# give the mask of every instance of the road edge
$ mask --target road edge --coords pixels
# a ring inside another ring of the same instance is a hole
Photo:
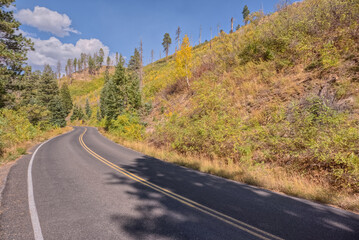
[[[32,167],[37,151],[44,145],[50,141],[61,136],[67,135],[75,130],[75,128],[74,127],[71,131],[58,135],[47,140],[41,143],[32,154],[31,158],[28,165],[27,176],[27,182],[28,202],[29,210],[33,231],[35,240],[42,240],[44,239],[42,234],[41,227],[36,207],[33,188],[32,173]]]

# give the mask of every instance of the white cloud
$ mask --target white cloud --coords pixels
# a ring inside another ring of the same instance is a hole
[[[47,40],[43,40],[36,38],[31,38],[34,44],[35,51],[28,52],[28,64],[37,69],[41,69],[46,63],[55,68],[59,60],[62,64],[63,72],[67,59],[79,58],[81,53],[93,54],[99,51],[100,48],[103,48],[106,58],[109,54],[109,48],[103,44],[100,40],[96,39],[79,39],[75,45],[70,43],[63,43],[55,37],[51,37]]]
[[[55,11],[50,10],[44,7],[36,6],[32,12],[30,9],[22,9],[16,13],[15,12],[15,17],[23,24],[31,26],[36,28],[42,31],[50,32],[59,37],[67,36],[71,33],[80,33],[71,27],[71,19],[65,14],[61,14]]]
[[[25,37],[36,37],[36,34],[35,33],[31,33],[24,31],[20,29],[16,30],[15,29],[15,34],[21,34]]]

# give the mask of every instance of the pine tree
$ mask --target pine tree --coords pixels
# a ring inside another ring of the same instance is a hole
[[[245,5],[242,12],[243,18],[243,19],[246,25],[248,22],[247,16],[248,17],[250,13],[250,12],[247,5]]]
[[[68,73],[69,78],[73,77],[72,76],[73,70],[73,63],[72,59],[68,59],[67,61]]]
[[[78,120],[83,120],[85,115],[84,114],[82,108],[76,105],[75,105],[73,109],[74,109],[73,112],[73,113],[70,118],[71,121]]]
[[[132,71],[137,73],[137,74],[139,73],[140,65],[140,55],[139,51],[135,48],[133,56],[131,56],[128,64],[128,69]]]
[[[38,104],[39,103],[38,98],[38,90],[39,84],[41,77],[41,72],[39,71],[31,72],[31,67],[27,67],[25,71],[24,75],[22,79],[21,90],[20,96],[21,100],[20,104],[21,106]]]
[[[57,77],[60,78],[61,76],[61,63],[59,60],[57,63]]]
[[[64,84],[63,84],[60,90],[60,94],[63,104],[65,111],[67,115],[71,112],[73,105],[72,99],[70,93],[70,92],[66,83]]]
[[[118,65],[119,61],[119,55],[117,51],[115,57],[115,61],[116,67]]]
[[[139,109],[141,105],[141,99],[139,79],[137,74],[126,74],[124,66],[124,60],[121,55],[117,66],[114,74],[110,80],[106,80],[100,96],[100,112],[101,118],[105,117],[109,120],[114,119],[125,111],[131,111],[134,109]],[[133,66],[132,61],[130,66]]]
[[[107,56],[106,65],[107,63],[107,70],[111,65],[111,60],[110,56]]]
[[[101,48],[100,47],[98,58],[97,56],[97,60],[99,67],[100,68],[101,68],[104,60],[104,50]]]
[[[73,63],[74,71],[75,73],[78,65],[78,62],[76,58],[74,58]]]
[[[104,84],[105,84],[109,81],[110,77],[109,75],[109,71],[106,67],[104,74]]]
[[[66,119],[65,121],[66,115],[67,117],[66,111],[63,105],[62,98],[61,100],[60,96],[55,96],[49,103],[49,107],[48,107],[51,113],[51,118],[50,122],[55,126],[62,127],[66,126]]]
[[[128,102],[127,101],[128,105],[126,107],[134,109],[139,109],[141,106],[141,100],[140,83],[139,79],[136,75],[132,75],[129,79],[127,89],[126,87],[126,91]]]
[[[127,103],[126,90],[126,86],[128,82],[128,79],[125,73],[124,62],[122,55],[120,55],[119,63],[116,67],[115,72],[112,78],[113,82],[115,85],[115,91],[117,88],[117,93],[119,98],[121,102],[122,103],[118,105],[121,106],[122,106],[122,108],[120,107],[118,108],[119,112],[123,112],[123,108]]]
[[[163,44],[164,51],[166,54],[166,59],[168,56],[168,54],[170,46],[172,42],[171,38],[170,37],[169,33],[165,33],[164,36],[162,46]]]
[[[88,58],[88,70],[89,74],[94,75],[95,73],[96,68],[96,64],[94,58],[93,59],[90,55]]]
[[[119,95],[117,89],[116,85],[112,79],[110,79],[104,86],[101,93],[100,100],[100,106],[101,116],[103,117],[107,117],[107,119],[114,119],[121,113],[123,109],[123,105]]]
[[[47,106],[48,106],[51,101],[58,95],[59,91],[58,86],[56,80],[56,74],[54,73],[49,65],[45,65],[43,72],[40,79],[39,86],[39,95],[38,97],[40,105]]]
[[[102,119],[100,109],[98,108],[96,113],[96,117],[98,121],[102,121],[100,120]]]
[[[14,0],[0,0],[0,69],[0,108],[10,104],[12,97],[11,98],[12,92],[18,86],[14,86],[13,82],[23,70],[23,66],[26,60],[26,55],[28,51],[32,49],[32,44],[30,40],[26,38],[20,33],[15,32],[19,29],[20,23],[16,21],[13,15],[13,11],[8,11],[7,8],[14,5]]]
[[[86,100],[85,111],[88,118],[90,118],[92,114],[92,112],[91,108],[89,104],[88,98],[86,98]]]

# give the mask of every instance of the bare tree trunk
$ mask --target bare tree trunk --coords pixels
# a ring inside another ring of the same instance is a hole
[[[199,44],[201,44],[201,40],[202,30],[202,26],[200,26],[199,40]]]
[[[140,91],[142,91],[142,87],[143,73],[143,49],[142,40],[141,38],[140,45],[140,75],[139,73],[140,77],[139,75],[140,79]]]
[[[210,37],[211,35],[210,40],[210,50],[212,47],[212,27],[210,27]]]
[[[234,20],[232,16],[231,21],[231,33],[233,33],[233,28]]]

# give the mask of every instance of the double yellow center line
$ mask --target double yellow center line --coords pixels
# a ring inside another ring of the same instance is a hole
[[[238,220],[217,211],[202,205],[189,199],[168,190],[152,183],[124,169],[116,165],[102,157],[89,148],[85,143],[83,139],[84,136],[87,131],[87,127],[85,130],[79,137],[79,141],[82,147],[90,154],[97,159],[118,172],[119,172],[131,179],[144,185],[171,198],[176,200],[190,207],[198,210],[215,218],[231,225],[237,228],[261,239],[283,239],[278,237],[257,228]]]

